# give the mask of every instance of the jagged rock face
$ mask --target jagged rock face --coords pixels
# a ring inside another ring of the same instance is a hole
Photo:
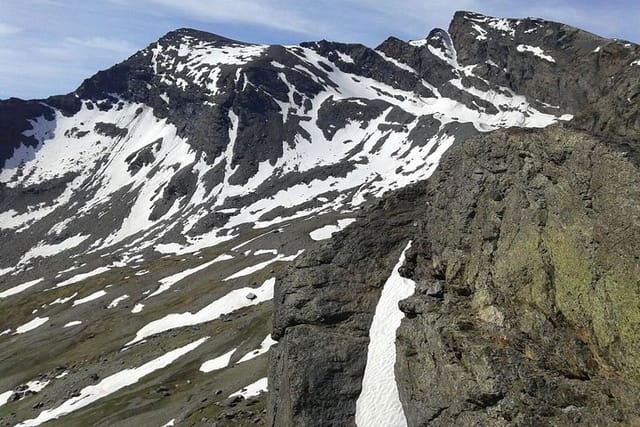
[[[590,425],[631,424],[638,421],[638,315],[638,247],[631,231],[638,217],[637,203],[638,157],[637,101],[637,46],[606,40],[563,25],[536,20],[506,20],[459,12],[449,28],[458,64],[470,66],[476,75],[462,77],[461,83],[479,78],[561,106],[578,117],[575,121],[543,130],[512,130],[476,137],[453,144],[430,179],[386,197],[353,225],[317,251],[310,251],[292,265],[276,290],[273,331],[281,343],[272,356],[269,425],[354,425],[357,401],[367,360],[368,332],[381,288],[407,242],[414,241],[401,272],[416,282],[415,295],[399,304],[406,317],[398,331],[395,371],[397,384],[408,425]],[[383,44],[388,54],[402,59],[412,49],[424,47],[448,60],[447,40],[436,30],[427,41],[412,42],[407,48],[393,38]],[[599,53],[616,52],[611,61],[604,61]]]
[[[294,425],[348,425],[354,414],[356,400],[359,394],[366,360],[369,327],[380,291],[408,236],[415,227],[414,213],[420,206],[419,192],[412,189],[388,197],[344,232],[314,251],[309,252],[301,261],[295,262],[287,275],[281,278],[274,297],[274,312],[273,337],[279,341],[278,350],[273,356],[270,374],[271,402],[269,425],[285,426]]]
[[[632,225],[640,213],[629,201],[637,198],[638,169],[622,152],[596,138],[555,127],[541,132],[506,132],[472,140],[451,150],[425,194],[426,210],[422,213],[404,272],[418,283],[415,294],[400,305],[407,316],[398,333],[397,374],[409,425],[463,425],[476,424],[509,425],[628,424],[637,421],[639,376],[638,341],[638,249]],[[444,293],[429,297],[428,292],[437,282]]]
[[[471,139],[450,149],[432,179],[389,196],[328,244],[296,261],[281,281],[275,297],[274,334],[281,341],[272,359],[272,397],[270,425],[352,425],[366,361],[367,332],[380,290],[404,245],[414,240],[402,273],[417,282],[415,294],[400,305],[406,316],[397,335],[396,379],[409,425],[548,425],[632,423],[638,418],[639,364],[637,258],[639,252],[634,224],[640,214],[635,203],[640,176],[635,163],[622,151],[600,139],[555,126],[544,131],[507,131]]]
[[[574,124],[590,132],[633,139],[640,130],[640,115],[638,99],[640,92],[640,81],[638,77],[640,49],[636,44],[602,38],[567,25],[536,19],[509,20],[493,18],[468,12],[457,12],[448,30],[456,47],[460,64],[467,65],[482,63],[489,65],[475,70],[477,75],[490,81],[510,87],[515,91],[542,100],[574,113]],[[531,62],[532,56],[543,60]]]

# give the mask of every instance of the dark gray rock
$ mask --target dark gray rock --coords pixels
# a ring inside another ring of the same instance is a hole
[[[619,151],[617,145],[556,125],[543,131],[513,130],[470,139],[449,150],[432,179],[388,196],[354,225],[318,249],[297,260],[276,288],[274,334],[280,343],[272,357],[270,425],[352,425],[366,358],[367,330],[379,291],[403,243],[415,241],[400,272],[418,282],[415,295],[399,305],[407,316],[398,332],[396,375],[409,425],[546,425],[632,423],[639,415],[638,329],[633,319],[639,317],[635,260],[640,251],[632,234],[622,243],[617,237],[640,213],[622,200],[636,200],[639,176],[636,166]]]

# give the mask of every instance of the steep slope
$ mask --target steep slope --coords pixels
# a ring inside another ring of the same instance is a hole
[[[430,176],[442,152],[458,137],[513,125],[542,127],[568,117],[540,104],[501,88],[480,90],[460,84],[461,79],[474,77],[471,68],[458,65],[452,46],[406,46],[423,58],[424,67],[444,70],[455,79],[434,86],[409,65],[364,46],[321,42],[289,47],[249,45],[189,30],[177,30],[126,61],[85,81],[75,93],[38,103],[10,100],[4,109],[13,111],[6,151],[2,173],[3,210],[0,214],[4,234],[14,249],[3,254],[3,271],[29,271],[29,249],[87,235],[77,249],[126,258],[150,249],[163,253],[187,253],[226,240],[257,224],[271,224],[283,219],[359,206],[367,198]]]
[[[579,422],[588,425],[638,422],[639,348],[638,253],[635,223],[638,217],[637,200],[638,165],[604,140],[555,127],[541,132],[500,134],[473,140],[451,153],[456,159],[450,167],[442,167],[443,179],[438,187],[427,187],[426,198],[430,203],[420,222],[404,273],[418,284],[415,295],[401,305],[408,317],[398,332],[398,382],[410,425],[488,424],[565,425]],[[452,193],[464,195],[452,200]]]
[[[346,247],[338,258],[329,251],[318,261],[311,255],[303,263],[318,263],[321,270],[281,285],[275,279],[286,264],[362,215],[359,211],[387,192],[430,177],[448,148],[479,134],[511,127],[544,127],[584,113],[586,101],[618,103],[610,94],[635,100],[634,74],[637,46],[624,47],[572,29],[571,33],[614,53],[617,69],[596,62],[588,76],[564,73],[583,51],[544,45],[544,51],[564,64],[556,92],[543,89],[547,81],[513,77],[519,66],[536,75],[554,74],[547,58],[519,45],[534,46],[533,27],[557,32],[567,27],[540,21],[504,21],[465,13],[456,15],[449,32],[436,28],[423,40],[407,42],[391,38],[376,48],[323,41],[293,46],[253,45],[190,29],[174,30],[127,60],[86,80],[74,93],[38,101],[0,100],[0,265],[0,372],[0,421],[11,424],[36,425],[55,418],[70,424],[121,425],[179,423],[244,425],[263,422],[269,349],[274,343],[269,333],[273,294],[278,305],[273,337],[281,338],[279,366],[293,369],[275,372],[269,384],[280,396],[287,388],[294,395],[302,371],[321,364],[305,364],[310,351],[333,358],[331,370],[313,372],[315,394],[299,394],[317,421],[348,421],[360,388],[369,325],[382,287],[416,219],[419,197],[396,204],[403,196],[392,195],[376,219],[352,225],[365,236],[376,227],[385,231],[362,247]],[[615,144],[629,144],[629,133],[615,131],[613,118],[603,121],[593,114],[570,125],[616,137]],[[302,314],[281,305],[288,286],[303,286],[316,283],[294,304]],[[464,38],[475,23],[486,31],[487,47],[477,46]],[[299,416],[297,405],[276,415],[285,424]],[[322,340],[313,327],[306,336],[300,327],[311,319],[311,324],[326,325]],[[508,58],[473,53],[503,45]],[[637,109],[629,109],[621,129],[637,120]],[[341,286],[343,273],[364,290]],[[327,393],[329,383],[345,397],[336,407],[336,395]],[[597,88],[587,101],[580,93],[585,86]],[[349,342],[334,333],[343,329],[351,341],[355,329],[359,338]],[[291,333],[300,333],[300,340],[287,345]],[[621,83],[611,91],[607,77]]]
[[[564,25],[538,20],[508,20],[458,12],[449,29],[460,64],[484,62],[484,66],[471,68],[484,79],[517,89],[544,102],[557,102],[577,117],[566,125],[540,130],[515,129],[478,136],[453,144],[430,179],[389,195],[331,241],[297,259],[276,286],[273,337],[280,342],[273,353],[268,425],[352,425],[359,419],[391,420],[389,403],[360,407],[365,391],[363,381],[374,338],[372,319],[378,314],[381,290],[398,282],[389,279],[404,249],[410,244],[400,273],[414,282],[415,295],[399,304],[405,316],[398,331],[396,351],[388,355],[396,377],[393,384],[375,384],[374,394],[397,389],[407,425],[593,425],[632,424],[638,421],[638,312],[637,258],[640,253],[633,235],[637,221],[638,139],[638,45],[606,40]],[[412,55],[399,41],[386,42],[397,59]]]

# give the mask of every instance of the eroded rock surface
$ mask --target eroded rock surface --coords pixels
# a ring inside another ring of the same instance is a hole
[[[625,152],[605,141],[571,129],[556,126],[542,131],[511,130],[471,139],[449,151],[436,173],[427,182],[400,191],[382,202],[332,242],[296,262],[282,282],[276,298],[274,335],[281,339],[272,367],[272,424],[277,425],[352,425],[366,357],[367,333],[379,291],[402,247],[409,239],[414,241],[402,273],[417,282],[416,295],[400,303],[406,317],[398,333],[396,376],[409,425],[548,425],[633,423],[639,415],[640,312],[637,227],[640,172]]]

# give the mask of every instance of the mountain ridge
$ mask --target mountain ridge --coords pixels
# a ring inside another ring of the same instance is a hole
[[[448,31],[433,29],[425,39],[406,42],[390,37],[373,50],[363,45],[320,41],[291,46],[249,44],[187,29],[174,30],[126,60],[85,80],[75,92],[41,101],[0,100],[0,235],[6,243],[0,250],[0,340],[0,367],[12,375],[0,380],[0,395],[14,400],[4,408],[0,398],[0,420],[25,420],[47,415],[101,379],[117,377],[124,365],[135,369],[170,350],[191,349],[159,378],[141,379],[140,388],[152,398],[133,415],[124,402],[136,394],[131,389],[100,397],[96,405],[66,416],[66,420],[102,421],[95,414],[104,410],[112,421],[138,422],[148,415],[162,425],[173,415],[193,425],[213,420],[248,420],[320,423],[330,417],[338,423],[351,424],[366,355],[367,332],[381,289],[409,236],[417,242],[434,236],[413,232],[425,208],[414,205],[408,194],[424,201],[422,185],[445,158],[449,175],[440,173],[431,186],[444,185],[452,199],[471,200],[467,186],[452,187],[447,177],[458,173],[448,149],[493,141],[501,134],[507,140],[534,138],[540,128],[562,129],[568,135],[584,131],[606,142],[608,156],[625,152],[617,166],[637,161],[638,117],[636,61],[640,54],[639,46],[601,39],[564,25],[536,20],[508,20],[461,12],[455,15]],[[235,401],[230,396],[247,385],[262,391],[269,356],[259,351],[272,335],[277,339],[269,386],[284,406],[267,406],[264,394]],[[337,331],[356,331],[355,347],[329,344],[342,357],[327,374],[318,342],[310,343],[320,327],[323,339],[335,339]],[[315,401],[295,387],[302,371],[316,367],[318,393]],[[499,176],[504,170],[498,148],[495,155],[479,150]],[[330,249],[356,233],[366,240],[335,253]],[[38,378],[52,384],[34,394],[25,393],[23,385]],[[57,356],[45,361],[34,348],[47,344]],[[345,392],[344,401],[323,392],[328,383]],[[29,353],[29,366],[11,362],[20,353]],[[199,366],[225,365],[208,377]],[[255,350],[261,355],[246,365],[242,354]],[[330,244],[315,243],[346,227]],[[270,331],[271,296],[275,305],[274,331]],[[59,367],[70,375],[64,382],[53,374]],[[322,401],[304,416],[298,409]],[[300,369],[278,371],[296,360]],[[451,220],[464,222],[462,207]],[[549,155],[543,150],[528,154],[522,158]],[[102,358],[91,352],[100,342]],[[409,262],[417,257],[414,248],[407,253]],[[422,263],[417,276],[431,271]],[[467,237],[458,228],[452,239]],[[48,409],[33,408],[36,398]],[[290,337],[306,326],[309,333]],[[371,223],[371,212],[383,212]],[[353,380],[341,383],[341,373]],[[422,416],[412,409],[412,421]],[[468,167],[459,172],[468,179]]]

